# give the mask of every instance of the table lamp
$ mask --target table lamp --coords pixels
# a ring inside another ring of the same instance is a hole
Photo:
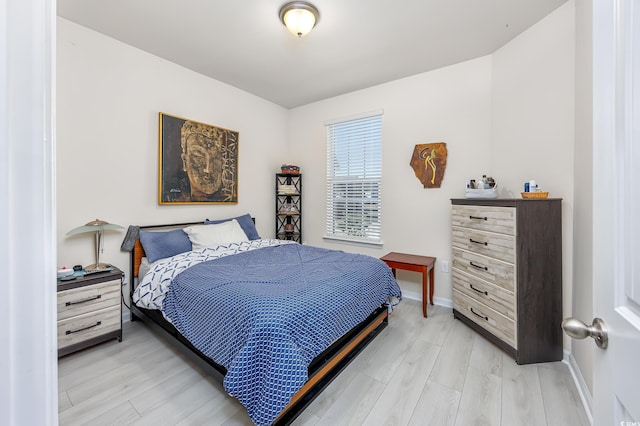
[[[108,270],[112,267],[109,264],[101,263],[99,258],[101,249],[103,246],[102,235],[104,231],[111,230],[120,230],[124,229],[123,227],[118,225],[109,223],[101,220],[95,220],[73,229],[66,233],[67,236],[84,233],[95,232],[95,263],[84,267],[85,272],[91,273],[92,272],[99,272],[103,270]]]

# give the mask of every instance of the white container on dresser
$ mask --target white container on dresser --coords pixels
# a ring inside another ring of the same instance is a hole
[[[79,277],[71,281],[58,281],[57,298],[58,357],[63,356],[81,349],[115,338],[122,341],[122,324],[121,301],[122,271],[114,267],[113,270]]]
[[[452,199],[452,268],[454,317],[459,319],[490,340],[514,357],[518,364],[557,361],[563,358],[561,322],[562,318],[562,258],[561,199],[499,199],[491,200],[469,199]]]

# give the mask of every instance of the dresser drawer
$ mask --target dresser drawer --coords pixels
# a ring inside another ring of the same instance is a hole
[[[516,235],[516,215],[515,208],[509,207],[454,205],[452,208],[452,226],[457,227],[471,228],[478,230],[510,235]]]
[[[453,226],[452,231],[452,245],[465,250],[496,258],[511,263],[515,263],[515,236],[482,231]]]
[[[516,323],[512,320],[502,315],[483,304],[454,289],[453,292],[453,303],[456,310],[509,345],[516,349]]]
[[[452,269],[453,284],[453,288],[473,299],[477,300],[510,319],[516,321],[516,301],[514,293],[470,275],[464,273],[456,269]]]
[[[121,316],[120,305],[111,307],[58,321],[58,349],[63,348],[101,335],[112,331],[119,330],[121,326]]]
[[[117,279],[97,284],[85,286],[57,292],[57,302],[58,320],[62,320],[68,318],[108,307],[119,306],[120,300],[120,292],[121,280]]]
[[[452,266],[466,273],[492,283],[511,292],[515,292],[515,282],[516,268],[514,264],[505,262],[489,257],[466,251],[455,247],[452,249],[453,255],[453,261]]]

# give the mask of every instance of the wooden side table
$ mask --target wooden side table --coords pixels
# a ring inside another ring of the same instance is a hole
[[[430,304],[433,305],[434,281],[434,266],[436,258],[432,257],[408,254],[391,252],[380,258],[383,261],[391,268],[395,277],[397,269],[419,272],[422,273],[422,300],[423,316],[427,318],[427,299],[429,299]]]

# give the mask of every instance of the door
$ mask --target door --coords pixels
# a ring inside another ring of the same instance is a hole
[[[640,331],[640,2],[636,0],[594,0],[593,4],[594,128],[594,160],[593,164],[594,198],[594,242],[594,314],[603,320],[608,333],[608,348],[604,350],[594,347],[594,366],[593,407],[594,425],[615,425],[640,424]]]

